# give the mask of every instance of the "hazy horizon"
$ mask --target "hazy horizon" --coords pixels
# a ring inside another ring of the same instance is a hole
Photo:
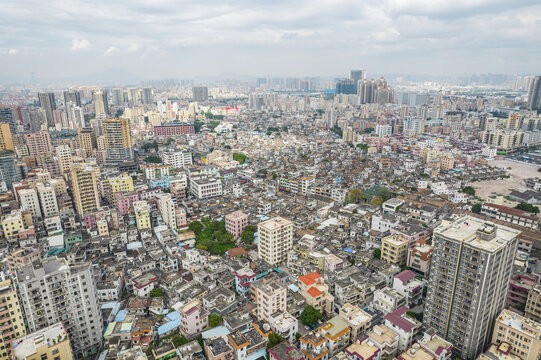
[[[537,38],[541,31],[541,3],[533,0],[511,2],[480,0],[435,1],[428,0],[308,1],[293,3],[285,1],[210,1],[203,3],[192,1],[146,0],[109,2],[98,0],[92,4],[75,0],[58,0],[50,2],[23,0],[3,4],[0,14],[0,81],[28,82],[32,71],[38,79],[62,79],[99,74],[118,69],[141,80],[172,78],[194,78],[229,73],[252,77],[261,76],[348,76],[349,69],[364,68],[371,74],[392,73],[396,74],[463,75],[475,73],[525,74],[539,73],[541,68],[541,47]]]

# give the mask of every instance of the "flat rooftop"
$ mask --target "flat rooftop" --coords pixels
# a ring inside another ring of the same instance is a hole
[[[61,322],[55,324],[47,327],[30,334],[24,337],[14,341],[13,346],[14,347],[13,354],[15,359],[25,359],[36,353],[37,349],[43,346],[52,346],[58,342],[60,336],[60,342],[67,338],[67,334]],[[53,345],[53,339],[55,340]]]
[[[484,221],[478,218],[470,216],[464,216],[452,222],[448,222],[439,226],[434,231],[435,235],[440,235],[448,239],[459,242],[463,242],[475,248],[489,252],[494,252],[505,246],[516,237],[520,235],[520,231],[488,221]],[[479,233],[487,232],[488,231],[495,231],[495,236],[489,240],[484,240],[479,237]]]

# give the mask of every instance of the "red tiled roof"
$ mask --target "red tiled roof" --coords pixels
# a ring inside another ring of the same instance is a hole
[[[233,248],[228,250],[227,252],[229,256],[234,257],[240,256],[243,255],[247,255],[247,253],[245,249],[241,247],[236,247],[238,248]]]
[[[394,276],[397,278],[403,282],[401,283],[405,283],[415,278],[416,276],[416,275],[413,271],[409,270],[405,270]]]
[[[317,279],[322,277],[316,272],[315,272],[299,277],[299,281],[301,281],[304,285],[309,286],[315,284]]]
[[[403,306],[392,312],[390,313],[385,316],[385,319],[389,321],[393,324],[397,326],[406,332],[408,332],[412,330],[416,325],[412,322],[409,321],[405,318],[402,316],[408,311],[408,307]]]
[[[314,287],[311,287],[307,292],[308,294],[315,298],[322,295],[324,294],[318,289]]]

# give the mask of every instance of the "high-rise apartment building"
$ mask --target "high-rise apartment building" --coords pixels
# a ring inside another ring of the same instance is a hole
[[[2,336],[0,336],[0,359],[12,359],[12,352],[13,348],[12,341],[25,335],[26,331],[23,315],[16,290],[11,280],[0,281],[0,326],[2,329]]]
[[[14,147],[13,144],[11,131],[10,126],[8,123],[0,123],[0,151],[14,151]]]
[[[112,104],[116,106],[124,105],[127,99],[125,97],[125,93],[124,89],[120,88],[115,88],[111,90],[111,92]]]
[[[34,332],[61,321],[69,336],[75,358],[85,357],[98,351],[102,343],[103,325],[96,295],[97,291],[91,263],[68,264],[66,260],[51,257],[24,267],[18,270],[16,274],[21,301],[26,317],[28,330]]]
[[[276,217],[258,224],[258,232],[259,236],[258,245],[258,256],[271,265],[281,263],[287,259],[287,253],[291,250],[293,242],[293,223],[285,218]]]
[[[176,230],[177,226],[176,218],[175,213],[175,203],[172,198],[171,194],[162,194],[158,196],[158,206],[163,222],[169,226],[172,229]]]
[[[81,100],[81,93],[78,91],[64,91],[63,94],[64,102],[65,106],[68,102],[71,102],[76,106],[80,107],[82,105]]]
[[[541,76],[536,76],[531,79],[528,94],[528,99],[527,106],[529,110],[537,110],[541,109]]]
[[[62,174],[68,173],[70,169],[73,162],[72,158],[71,149],[69,145],[60,145],[56,147],[56,154],[59,167]]]
[[[0,123],[5,123],[9,124],[10,128],[11,134],[15,134],[16,132],[16,126],[17,124],[13,108],[9,107],[0,107]]]
[[[78,134],[76,139],[78,148],[84,149],[88,157],[93,154],[93,150],[97,149],[97,139],[95,131],[93,128],[78,128]]]
[[[38,93],[39,103],[41,108],[45,110],[46,117],[48,126],[54,126],[54,116],[53,111],[56,110],[56,105],[55,100],[54,93],[48,92],[44,93]]]
[[[366,75],[366,71],[361,69],[354,69],[350,71],[350,79],[354,80],[355,84],[356,92],[357,94],[359,89],[359,84],[365,79]]]
[[[196,101],[200,102],[204,102],[208,100],[208,88],[205,86],[198,86],[192,88],[193,94],[193,100]]]
[[[352,79],[342,79],[337,81],[336,86],[336,94],[357,94],[357,81]]]
[[[15,161],[15,155],[11,152],[0,152],[0,186],[3,182],[7,189],[11,189],[13,183],[19,181],[19,174],[16,168]]]
[[[92,94],[93,101],[95,112],[96,115],[107,114],[109,114],[109,108],[107,96],[107,94],[108,93],[99,91]]]
[[[141,91],[142,96],[141,97],[142,103],[146,105],[152,104],[154,100],[153,95],[152,89],[150,88],[143,88]]]
[[[54,187],[48,184],[38,183],[36,187],[38,194],[41,210],[43,218],[47,218],[58,215],[59,213],[58,205],[55,191]]]
[[[29,210],[31,213],[33,218],[41,218],[42,214],[40,209],[40,205],[36,189],[32,188],[27,188],[29,189],[24,189],[18,190],[19,202],[22,210]]]
[[[465,216],[451,222],[445,221],[435,229],[433,238],[434,252],[431,264],[430,279],[424,313],[424,324],[437,330],[442,337],[454,344],[455,355],[463,359],[473,359],[490,344],[490,337],[494,322],[504,307],[520,231],[490,222],[486,222],[474,217]]]
[[[49,132],[45,130],[37,132],[25,134],[25,142],[28,148],[29,154],[34,157],[39,157],[40,154],[49,153],[53,152],[53,148],[50,137]]]
[[[107,153],[107,162],[114,163],[122,162],[126,160],[132,160],[134,157],[132,134],[131,136],[130,120],[125,118],[118,119],[116,118],[111,118],[104,121],[102,125],[103,131],[105,138]]]
[[[81,165],[74,165],[70,172],[70,177],[73,201],[77,212],[80,217],[87,213],[97,210],[100,206],[100,202],[95,169]]]

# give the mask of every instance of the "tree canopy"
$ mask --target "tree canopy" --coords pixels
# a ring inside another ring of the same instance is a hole
[[[465,186],[467,187],[462,188],[462,192],[469,195],[474,196],[476,192],[474,188],[470,186]]]
[[[213,328],[219,325],[222,321],[222,317],[216,314],[210,314],[209,317],[208,321],[209,323],[209,327]]]
[[[310,305],[307,305],[301,314],[300,319],[302,323],[309,326],[313,326],[317,324],[318,320],[320,320],[322,316],[321,312]]]
[[[164,295],[164,291],[158,288],[155,288],[150,291],[150,297],[163,297]]]
[[[516,210],[517,209],[525,211],[532,213],[538,214],[540,211],[538,207],[531,204],[525,203],[526,202],[522,202],[515,206]]]

